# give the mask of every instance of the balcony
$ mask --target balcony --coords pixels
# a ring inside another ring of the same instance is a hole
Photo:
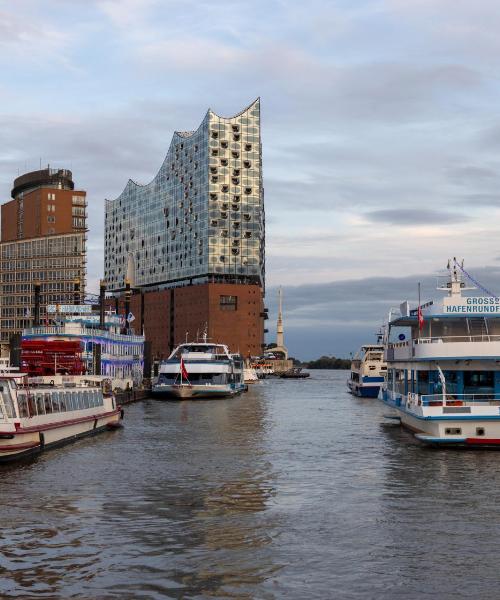
[[[471,336],[455,336],[427,337],[390,344],[387,349],[387,359],[391,361],[416,359],[418,360],[456,359],[487,358],[500,359],[500,335],[473,335]]]

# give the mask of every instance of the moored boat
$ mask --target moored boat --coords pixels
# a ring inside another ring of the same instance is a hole
[[[157,381],[152,386],[153,396],[161,398],[186,399],[198,399],[231,397],[245,391],[243,359],[238,355],[231,355],[226,345],[222,344],[193,342],[181,344],[175,349],[167,360],[160,364]]]
[[[348,389],[354,395],[361,397],[377,398],[381,387],[384,382],[387,367],[384,358],[384,346],[379,344],[362,346],[351,362],[351,368],[350,377],[347,382]]]
[[[294,367],[280,374],[279,375],[280,378],[295,379],[303,379],[308,378],[310,377],[310,373],[302,370],[302,368],[298,367]]]
[[[76,382],[68,378],[67,382],[61,385],[55,385],[30,382],[24,374],[0,374],[0,462],[6,462],[41,452],[52,447],[64,445],[76,439],[119,426],[122,415],[121,407],[116,404],[114,396],[93,382],[80,381]]]
[[[475,285],[467,285],[465,279],[476,282],[454,258],[448,265],[448,278],[437,288],[447,294],[439,301],[419,304],[411,311],[408,302],[401,304],[401,315],[391,320],[389,324],[391,335],[396,330],[410,332],[408,340],[404,332],[387,345],[388,378],[383,394],[383,401],[396,412],[391,418],[396,417],[402,425],[414,432],[416,439],[431,445],[472,447],[500,447],[500,299],[481,286],[488,296],[463,296],[464,291],[477,289]]]

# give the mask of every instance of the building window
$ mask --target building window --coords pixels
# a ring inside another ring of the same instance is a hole
[[[55,216],[48,216],[47,218],[47,222],[50,223],[55,223]]]
[[[229,295],[221,295],[220,298],[220,309],[223,310],[232,311],[236,311],[237,309],[237,296]]]

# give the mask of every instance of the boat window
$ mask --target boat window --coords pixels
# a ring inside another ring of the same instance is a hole
[[[54,392],[55,396],[59,397],[60,408],[61,412],[65,412],[65,411],[69,410],[69,406],[67,406],[67,405],[64,393]]]
[[[74,410],[78,410],[82,408],[81,407],[78,400],[78,396],[77,392],[73,391],[75,392],[71,392],[72,397],[72,401],[74,408]]]
[[[8,382],[3,382],[0,386],[0,394],[3,401],[6,416],[9,418],[15,418],[16,416],[13,402],[10,389],[9,390]]]
[[[26,395],[25,393],[19,393],[18,396],[18,404],[19,414],[20,418],[27,418],[29,415],[28,411],[28,407]]]
[[[45,414],[51,414],[53,411],[53,409],[50,394],[46,394],[44,400],[45,407],[44,405],[45,410]]]
[[[43,394],[39,393],[40,394],[36,394],[36,400],[37,414],[40,415],[44,415],[45,413],[44,397]]]
[[[445,428],[445,434],[448,435],[461,435],[462,431],[461,428]]]
[[[53,412],[60,412],[61,409],[60,406],[59,398],[55,396],[57,395],[55,394],[52,395],[52,400]],[[50,402],[51,394],[46,394],[46,400],[47,398]]]
[[[476,435],[479,436],[484,436],[485,434],[485,428],[483,427],[477,427],[476,430]]]
[[[68,408],[68,410],[75,410],[76,406],[75,408],[72,398],[71,392],[67,392],[62,392],[60,393],[65,395],[66,404]]]
[[[28,393],[28,398],[27,396],[28,404],[28,409],[29,417],[32,417],[36,415],[36,409],[35,400],[34,396]]]

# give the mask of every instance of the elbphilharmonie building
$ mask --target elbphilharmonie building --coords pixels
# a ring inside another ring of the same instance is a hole
[[[138,287],[172,286],[187,281],[191,283],[236,281],[264,285],[264,218],[260,121],[260,100],[256,101],[234,117],[224,118],[209,110],[196,131],[175,131],[166,157],[156,177],[148,185],[140,185],[130,180],[119,197],[106,201],[105,276],[110,290],[124,290],[127,274]]]
[[[260,100],[258,99],[233,117],[221,117],[209,109],[196,131],[175,131],[162,167],[150,184],[141,185],[129,180],[122,193],[115,200],[106,200],[105,231],[105,277],[108,289],[119,297],[129,281],[141,294],[141,316],[148,338],[147,323],[152,311],[165,317],[164,334],[158,332],[158,319],[150,334],[156,354],[164,354],[183,338],[205,327],[213,338],[230,343],[233,351],[258,355],[263,342],[263,296],[265,273],[265,229],[260,122]],[[155,308],[148,311],[148,303]]]

